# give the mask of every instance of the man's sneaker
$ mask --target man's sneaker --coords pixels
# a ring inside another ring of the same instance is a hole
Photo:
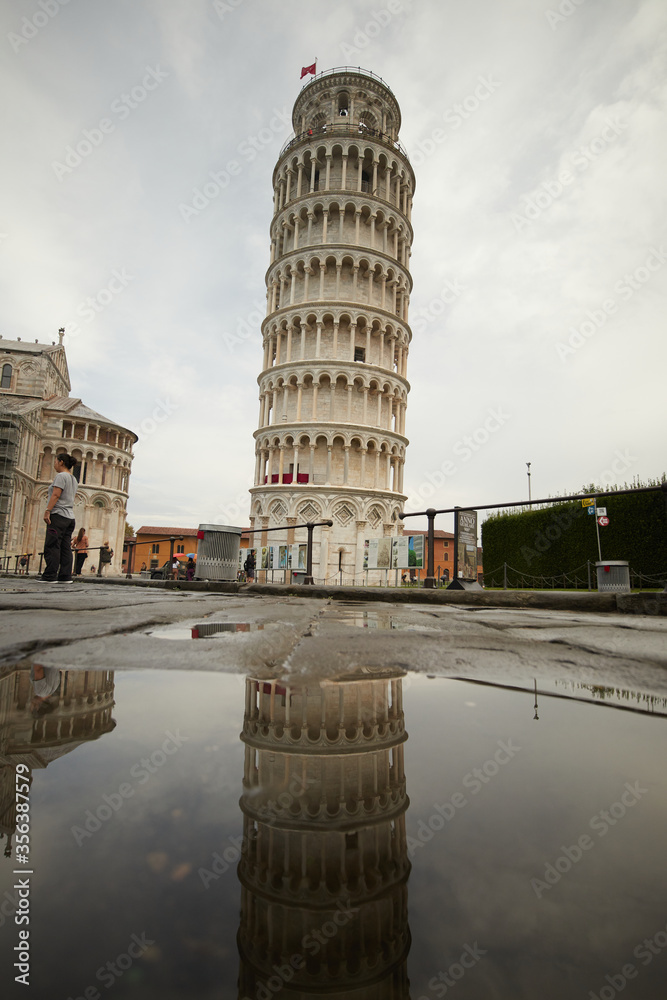
[[[37,580],[40,582],[49,583],[53,583],[57,582],[57,578],[49,578],[42,575],[37,577]]]
[[[71,584],[74,582],[73,579],[57,579],[56,583],[65,584]]]

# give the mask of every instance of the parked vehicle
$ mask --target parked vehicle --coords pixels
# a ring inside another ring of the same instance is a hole
[[[172,579],[172,560],[168,559],[162,566],[151,570],[150,579]],[[186,563],[178,559],[178,579],[186,580]]]

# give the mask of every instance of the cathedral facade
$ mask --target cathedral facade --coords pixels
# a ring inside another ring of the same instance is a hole
[[[60,452],[67,451],[78,460],[73,471],[79,481],[75,504],[76,530],[85,527],[92,550],[108,541],[114,552],[112,571],[120,571],[133,447],[138,435],[87,407],[80,399],[72,396],[62,329],[57,342],[47,344],[0,338],[0,556],[9,556],[8,569],[14,569],[16,555],[31,554],[30,570],[38,569],[44,538],[43,514],[47,503],[47,491],[55,475],[54,458]],[[97,551],[91,551],[83,572],[97,564]]]
[[[397,100],[384,81],[362,69],[324,72],[302,88],[293,109],[294,135],[281,151],[273,176],[274,201],[270,264],[266,275],[267,315],[262,325],[263,363],[259,378],[259,419],[255,437],[255,476],[251,496],[251,526],[258,530],[253,544],[266,546],[306,540],[292,526],[331,519],[334,526],[317,530],[312,570],[317,582],[359,575],[364,571],[364,541],[402,533],[398,515],[404,504],[403,473],[406,452],[407,364],[411,333],[408,323],[414,172],[398,139],[401,117]],[[259,534],[263,529],[287,525],[286,534]]]

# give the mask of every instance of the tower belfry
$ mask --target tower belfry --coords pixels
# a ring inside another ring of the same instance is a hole
[[[264,357],[259,382],[260,410],[256,441],[255,483],[251,491],[251,525],[257,529],[330,519],[334,522],[315,545],[313,574],[319,580],[362,575],[364,539],[398,534],[403,501],[403,470],[406,450],[407,362],[411,333],[408,323],[414,173],[398,138],[401,119],[399,106],[389,87],[372,73],[359,69],[324,72],[303,87],[293,108],[294,135],[283,148],[273,173],[274,213],[271,228],[271,260],[266,276],[267,314],[262,326]],[[277,534],[262,537],[261,544],[278,544]],[[297,541],[290,530],[280,543]]]

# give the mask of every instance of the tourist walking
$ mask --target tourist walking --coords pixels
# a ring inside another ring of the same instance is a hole
[[[88,558],[88,538],[85,532],[85,528],[81,527],[74,542],[72,544],[72,549],[76,552],[74,574],[76,576],[81,576],[85,560]]]
[[[254,550],[250,550],[250,551],[244,563],[244,569],[246,573],[246,576],[249,581],[253,581],[255,574],[255,557]]]
[[[44,546],[45,568],[41,578],[43,582],[71,583],[73,555],[71,543],[71,538],[75,523],[73,506],[78,483],[70,470],[76,465],[76,460],[66,452],[55,456],[55,477],[48,491],[46,509],[43,516],[46,524],[46,534]]]

